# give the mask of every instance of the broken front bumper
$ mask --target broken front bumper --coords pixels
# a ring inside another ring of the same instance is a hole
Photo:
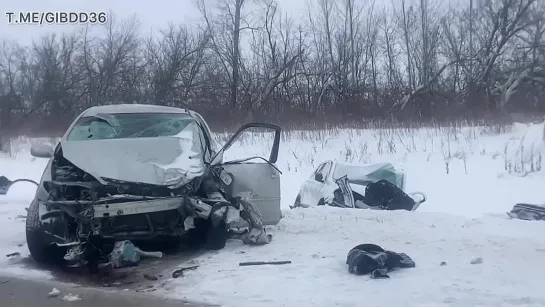
[[[86,239],[91,235],[109,239],[124,240],[151,239],[158,236],[180,236],[191,229],[195,228],[194,218],[208,219],[213,211],[214,206],[200,199],[184,196],[180,197],[166,197],[141,200],[130,200],[130,196],[123,199],[119,197],[104,199],[84,204],[80,201],[48,201],[45,206],[54,207],[59,207],[65,212],[72,216],[77,223],[77,238]]]
[[[118,216],[140,214],[179,209],[183,203],[183,198],[165,198],[161,199],[156,199],[109,204],[93,205],[91,208],[93,218],[102,218]]]

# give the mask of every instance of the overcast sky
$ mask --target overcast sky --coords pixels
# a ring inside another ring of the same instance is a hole
[[[37,11],[64,11],[68,12],[75,11],[112,11],[118,16],[122,18],[136,14],[141,24],[141,30],[147,32],[152,29],[162,28],[166,26],[169,21],[176,23],[194,23],[199,21],[200,15],[195,4],[195,0],[10,0],[1,0],[0,8],[1,12],[0,27],[0,39],[14,39],[25,44],[47,33],[74,30],[73,25],[58,26],[46,25],[42,26],[30,25],[8,25],[6,12]],[[301,16],[306,8],[308,0],[277,0],[281,8],[294,16]],[[218,0],[205,0],[211,3]]]

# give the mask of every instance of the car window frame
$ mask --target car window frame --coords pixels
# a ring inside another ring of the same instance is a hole
[[[202,146],[204,147],[203,157],[205,162],[210,163],[212,158],[211,148],[210,147],[210,143],[205,131],[203,131],[203,128],[196,122],[198,129],[199,138]]]
[[[82,120],[93,117],[93,115],[88,115],[82,114],[77,117],[66,131],[63,137],[64,140],[69,141],[84,141],[82,140],[78,140],[70,139],[70,135],[74,132],[74,130]],[[181,113],[161,112],[128,112],[124,113],[104,113],[115,117],[115,115],[124,114],[139,114],[137,115],[146,114],[181,114],[186,115],[193,120],[193,122],[199,126],[199,120],[191,114],[187,113]],[[125,139],[123,138],[112,138],[115,139]],[[171,136],[163,136],[166,137],[173,137]],[[100,140],[99,138],[95,140]],[[201,130],[201,128],[198,129]]]
[[[321,171],[325,165],[326,163],[324,162],[319,165],[318,166],[314,171],[312,174],[310,179],[313,181],[318,182],[320,182],[315,180],[315,175],[321,172]]]
[[[323,167],[321,172],[322,172],[322,175],[325,182],[326,178],[330,175],[332,168],[332,162],[328,161],[329,162],[325,162],[324,167]],[[329,169],[327,173],[325,175],[323,172],[324,171],[326,167],[328,167],[329,165]]]

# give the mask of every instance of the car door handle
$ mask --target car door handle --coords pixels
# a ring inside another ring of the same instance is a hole
[[[278,174],[274,174],[270,176],[272,179],[278,179],[279,177],[279,175]]]

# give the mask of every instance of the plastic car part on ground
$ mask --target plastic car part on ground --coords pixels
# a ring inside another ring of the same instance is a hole
[[[162,258],[163,256],[162,252],[149,252],[143,251],[137,247],[131,242],[127,240],[123,241],[119,241],[114,244],[113,250],[109,256],[113,268],[119,268],[132,266],[136,266],[142,257]]]

